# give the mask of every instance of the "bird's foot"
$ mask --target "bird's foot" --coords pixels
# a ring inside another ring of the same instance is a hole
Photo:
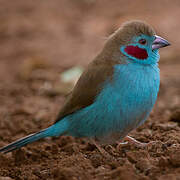
[[[96,147],[103,157],[111,159],[113,158],[106,150],[97,143],[96,142],[95,140],[91,140],[92,142]]]
[[[119,143],[118,144],[117,148],[119,149],[121,145],[129,143],[134,145],[139,148],[147,148],[152,145],[156,143],[154,141],[147,143],[143,143],[129,136],[127,136],[124,138],[125,142]]]

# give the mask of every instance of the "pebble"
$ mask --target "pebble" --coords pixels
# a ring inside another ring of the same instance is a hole
[[[1,175],[0,180],[14,180],[12,178],[8,177],[2,177]]]
[[[180,150],[179,152],[178,150],[170,154],[170,161],[174,167],[180,167]]]

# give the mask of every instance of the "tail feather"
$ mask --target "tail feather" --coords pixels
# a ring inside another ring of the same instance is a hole
[[[67,130],[69,125],[67,120],[65,119],[63,120],[58,122],[46,129],[45,129],[33,134],[31,134],[16,141],[4,147],[0,148],[0,152],[7,153],[13,151],[22,147],[28,144],[36,141],[43,138],[51,136],[59,136],[65,134],[65,133]]]
[[[6,146],[1,148],[0,151],[0,152],[7,153],[15,150],[19,148],[21,148],[21,147],[33,142],[46,137],[48,136],[48,132],[47,129],[45,129],[37,133],[31,134],[16,141]]]

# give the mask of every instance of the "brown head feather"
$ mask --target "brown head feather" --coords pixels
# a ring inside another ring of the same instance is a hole
[[[155,32],[152,27],[144,22],[140,21],[130,21],[125,23],[122,26],[112,34],[109,39],[110,41],[114,41],[118,43],[119,44],[125,44],[131,40],[133,38],[131,37],[142,35],[140,34],[144,34],[148,36],[152,36],[155,35]]]
[[[137,36],[143,34],[150,36],[156,35],[155,34],[155,32],[152,27],[144,22],[136,20],[137,21],[130,21],[125,23],[118,29],[112,34],[111,34],[107,40],[103,49],[101,53],[102,54],[107,57],[108,57],[112,58],[110,60],[118,62],[123,63],[122,54],[119,49],[121,45],[126,45],[131,42],[132,38],[135,36]]]
[[[154,30],[150,26],[143,22],[139,21],[132,21],[122,25],[118,30],[109,37],[103,49],[97,57],[90,63],[85,71],[81,76],[69,97],[61,109],[59,113],[55,122],[59,121],[64,117],[75,112],[92,104],[97,96],[100,92],[103,87],[105,80],[111,82],[114,68],[112,67],[116,64],[120,64],[125,63],[123,60],[122,55],[119,49],[120,46],[125,44],[131,41],[132,37],[136,35],[145,34],[151,36],[155,34]]]

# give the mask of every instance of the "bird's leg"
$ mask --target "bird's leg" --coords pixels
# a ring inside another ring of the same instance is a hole
[[[111,157],[111,155],[105,150],[93,139],[91,139],[91,141],[96,147],[100,153],[101,153],[103,157]]]
[[[144,147],[148,145],[148,143],[143,143],[139,141],[132,137],[128,136],[127,135],[124,139],[124,140],[129,142],[130,143],[136,145],[138,147]]]
[[[126,141],[127,141],[127,142],[119,143],[118,142],[118,146],[122,144],[124,144],[128,142],[130,142],[128,143],[133,144],[137,147],[141,147],[142,148],[147,147],[155,142],[143,143],[141,142],[136,140],[136,139],[133,138],[129,136],[127,136],[123,139]]]

